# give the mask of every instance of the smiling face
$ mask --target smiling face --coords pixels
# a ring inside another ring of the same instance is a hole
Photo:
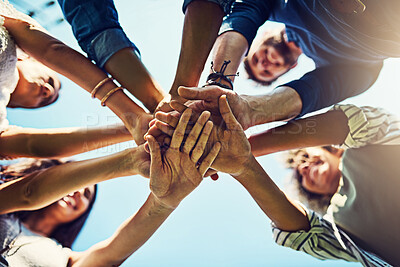
[[[94,197],[95,191],[94,186],[91,186],[69,194],[46,208],[46,214],[51,214],[52,218],[57,220],[59,224],[67,223],[73,221],[81,216],[88,208]]]
[[[293,43],[285,41],[284,32],[270,32],[265,34],[261,40],[256,40],[251,46],[247,57],[245,61],[248,66],[247,68],[250,76],[253,76],[256,81],[263,82],[272,82],[296,65],[298,56],[299,50]]]
[[[56,73],[42,64],[33,59],[28,58],[17,62],[17,67],[19,74],[19,81],[14,91],[11,95],[9,107],[36,108],[48,105],[55,101],[57,98],[61,84]]]
[[[323,195],[333,195],[337,191],[341,174],[339,169],[340,159],[341,158],[339,153],[332,153],[320,147],[315,147],[311,148],[306,148],[305,153],[301,155],[302,159],[301,162],[297,166],[297,170],[300,176],[300,182],[303,188],[310,192]]]

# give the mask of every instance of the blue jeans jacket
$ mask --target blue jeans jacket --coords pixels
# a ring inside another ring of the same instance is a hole
[[[112,0],[58,0],[65,18],[69,22],[72,27],[73,33],[81,48],[88,56],[92,60],[101,68],[103,68],[108,59],[115,53],[124,48],[131,47],[140,55],[138,48],[129,40],[119,23],[118,18],[118,14]]]

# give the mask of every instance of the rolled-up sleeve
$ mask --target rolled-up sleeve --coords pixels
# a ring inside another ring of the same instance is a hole
[[[206,1],[214,3],[220,6],[221,8],[224,12],[226,14],[230,13],[232,4],[235,1],[233,0],[206,0]],[[182,9],[184,14],[185,12],[187,7],[190,3],[196,1],[200,1],[198,0],[184,0],[183,6]]]
[[[276,243],[282,246],[288,247],[295,250],[304,252],[312,256],[322,260],[331,259],[342,259],[348,261],[354,262],[358,261],[356,256],[353,253],[351,249],[342,247],[342,246],[335,236],[335,232],[331,224],[331,223],[320,217],[314,212],[307,211],[311,229],[308,231],[304,231],[290,232],[281,230],[272,223],[273,237]]]
[[[342,146],[345,148],[357,148],[362,146],[375,144],[386,145],[400,145],[400,118],[392,114],[381,108],[376,108],[367,106],[359,107],[352,105],[336,105],[331,109],[336,110],[342,110],[348,119],[349,132]]]
[[[72,27],[73,33],[81,48],[88,56],[92,60],[94,60],[99,67],[103,68],[108,59],[115,53],[124,48],[133,48],[139,56],[139,49],[127,37],[119,23],[117,11],[112,0],[58,0],[64,15],[66,19]]]
[[[221,34],[228,31],[234,31],[238,32],[243,35],[246,39],[248,43],[249,47],[255,37],[259,27],[265,23],[268,19],[277,1],[244,0],[240,1],[235,1],[232,6],[232,11],[224,20],[221,26],[220,33]]]

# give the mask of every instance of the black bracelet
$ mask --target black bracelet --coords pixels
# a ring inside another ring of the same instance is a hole
[[[226,89],[233,90],[233,83],[229,76],[239,76],[239,71],[237,74],[225,75],[224,73],[228,64],[232,61],[229,60],[228,61],[224,61],[224,62],[219,72],[215,71],[213,66],[213,62],[211,62],[211,69],[213,73],[212,73],[208,75],[206,84],[203,87],[211,85],[216,85]],[[228,82],[229,84],[230,85],[222,84],[221,82],[222,80]]]

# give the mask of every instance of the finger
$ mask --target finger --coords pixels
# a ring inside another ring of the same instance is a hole
[[[149,125],[148,123],[149,128],[153,126],[156,120],[154,117],[149,123]]]
[[[151,160],[151,166],[161,166],[162,162],[160,147],[156,140],[153,136],[149,135],[148,135],[146,139],[147,139],[149,145]]]
[[[152,125],[144,136],[144,138],[145,140],[147,136],[150,135],[156,138],[164,133],[158,128],[156,127],[158,126],[154,125],[153,126]]]
[[[207,170],[212,164],[218,155],[219,152],[221,148],[221,144],[218,142],[216,143],[215,143],[213,147],[209,153],[205,158],[200,165],[198,169],[200,174],[203,176]]]
[[[206,172],[204,176],[207,177],[218,173],[217,172],[215,169],[209,168]]]
[[[150,150],[148,142],[146,140],[146,143],[144,145],[144,150],[148,153],[150,153]]]
[[[168,124],[169,125],[175,129],[179,121],[179,117],[181,116],[172,116],[171,114],[162,112],[158,112],[155,114],[155,118],[158,120]]]
[[[179,113],[183,113],[188,107],[178,101],[174,100],[170,103],[171,108],[179,112]]]
[[[178,93],[180,96],[189,100],[213,100],[213,99],[217,100],[221,95],[225,93],[224,89],[221,88],[217,86],[207,86],[206,88],[188,87],[180,86],[178,89]]]
[[[218,173],[214,173],[216,174],[213,174],[210,176],[213,181],[215,181],[219,179],[219,177]]]
[[[210,121],[208,121],[204,127],[204,128],[198,141],[195,147],[192,152],[191,159],[193,162],[197,163],[200,158],[203,154],[206,146],[207,144],[208,139],[213,127],[213,123]]]
[[[229,130],[236,129],[240,125],[233,114],[229,105],[228,102],[226,95],[224,95],[219,98],[219,105],[220,113],[226,125]]]
[[[174,132],[175,129],[170,126],[169,125],[165,123],[160,121],[156,121],[155,126],[158,129],[162,132],[170,136],[172,136]]]
[[[179,149],[183,140],[185,133],[186,127],[190,119],[192,111],[190,110],[192,109],[186,109],[183,113],[175,130],[172,136],[171,145],[170,143],[170,148],[175,149]]]
[[[164,102],[159,108],[158,111],[166,112],[170,112],[173,111],[168,102]]]
[[[200,115],[200,116],[193,127],[185,142],[185,144],[183,148],[183,152],[189,154],[193,148],[201,133],[204,126],[210,117],[210,112],[206,111]],[[213,124],[210,121],[211,125]]]

